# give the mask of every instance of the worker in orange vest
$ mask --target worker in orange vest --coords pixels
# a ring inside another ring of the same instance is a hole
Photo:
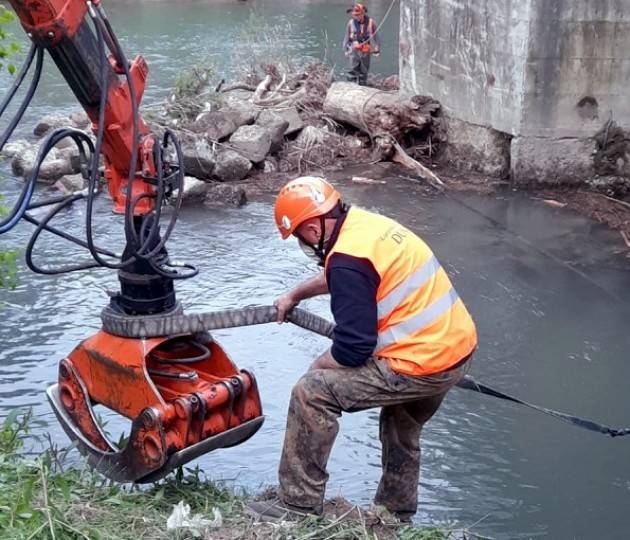
[[[317,260],[324,269],[314,277],[297,286],[276,300],[279,322],[284,321],[290,310],[307,298],[329,293],[336,325],[331,347],[318,357],[293,389],[289,406],[284,444],[279,470],[278,500],[253,503],[249,509],[268,518],[322,513],[327,474],[326,466],[338,429],[337,419],[344,413],[380,407],[380,438],[382,445],[382,474],[374,502],[384,506],[402,521],[408,521],[417,509],[420,460],[420,434],[423,426],[436,412],[448,391],[465,375],[478,340],[474,322],[443,268],[427,245],[409,229],[390,219],[343,203],[338,191],[322,177],[302,177],[290,182],[280,191],[275,204],[275,221],[283,239],[293,236],[307,255]]]
[[[361,85],[366,85],[370,66],[371,54],[380,55],[380,42],[375,21],[368,16],[366,7],[360,3],[356,3],[353,7],[347,10],[351,14],[351,18],[347,24],[343,44],[343,48],[344,52],[349,59],[350,67],[348,73],[348,80],[352,82],[356,82]]]

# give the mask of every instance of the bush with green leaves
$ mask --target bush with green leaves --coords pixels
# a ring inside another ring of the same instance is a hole
[[[11,75],[17,71],[15,65],[9,61],[11,56],[20,51],[20,47],[16,42],[11,39],[11,34],[7,28],[15,19],[14,14],[5,7],[0,5],[0,70],[6,68]],[[16,282],[16,268],[17,252],[13,250],[9,251],[4,250],[0,250],[0,288],[14,287]],[[7,209],[2,204],[2,196],[0,193],[0,217],[6,215]]]
[[[0,69],[4,68],[6,62],[12,55],[20,51],[20,47],[16,41],[8,41],[11,39],[11,35],[7,28],[15,19],[15,15],[4,6],[0,6]],[[13,75],[16,71],[16,66],[10,62],[6,64],[6,69]]]

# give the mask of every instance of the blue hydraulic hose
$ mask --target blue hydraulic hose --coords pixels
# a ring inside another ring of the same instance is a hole
[[[37,57],[35,72],[29,88],[25,97],[16,114],[5,131],[0,138],[0,148],[2,148],[17,125],[30,102],[35,92],[41,75],[43,60],[43,49],[39,48],[36,49],[32,48],[26,61],[16,81],[2,105],[2,113],[5,110],[8,103],[21,83],[29,67],[35,52]],[[36,167],[20,195],[9,216],[0,222],[0,234],[7,232],[13,228],[24,215],[28,208],[35,188],[36,176],[39,168]]]

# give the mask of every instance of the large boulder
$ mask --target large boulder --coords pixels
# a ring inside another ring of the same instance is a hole
[[[55,113],[44,116],[38,123],[34,129],[34,134],[40,137],[52,130],[63,127],[75,127],[72,121],[69,117]]]
[[[244,206],[247,201],[246,193],[243,187],[230,184],[209,184],[205,200],[205,204],[210,206],[221,205]]]
[[[205,200],[206,195],[209,184],[196,178],[187,176],[184,179],[183,193],[182,198],[183,202],[188,202],[201,201]],[[175,200],[178,195],[178,190],[174,190],[171,200]]]
[[[79,171],[73,165],[70,158],[66,157],[58,150],[53,148],[49,153],[39,169],[38,181],[46,183],[52,183],[65,175],[70,175]],[[17,176],[30,177],[34,167],[38,154],[38,148],[34,146],[25,149],[20,153],[14,155],[11,165],[13,173]]]
[[[259,163],[263,161],[269,152],[271,147],[272,141],[270,133],[264,128],[258,125],[249,125],[245,126],[241,126],[230,138],[231,147],[254,163]]]
[[[293,107],[288,107],[273,109],[264,109],[259,115],[256,122],[261,125],[265,125],[271,121],[278,118],[278,117],[288,122],[289,124],[284,134],[286,136],[293,134],[303,129],[304,124],[296,107],[292,106]]]
[[[221,112],[229,115],[238,126],[247,125],[251,124],[255,122],[260,113],[260,108],[248,102],[242,102],[240,103],[235,103],[227,107],[222,108]]]
[[[67,175],[62,177],[54,183],[54,187],[60,191],[64,194],[70,194],[84,189],[87,187],[87,183],[80,173],[75,175]]]
[[[221,151],[217,155],[214,173],[215,178],[221,181],[227,181],[240,180],[246,177],[252,168],[252,164],[250,160],[244,157],[237,152],[233,150],[226,149]]]
[[[27,148],[31,148],[33,145],[28,141],[24,139],[19,139],[14,141],[10,141],[6,143],[2,150],[1,155],[6,158],[13,158],[17,154],[23,153]]]
[[[204,133],[210,139],[218,141],[230,136],[236,131],[239,126],[235,121],[232,114],[221,111],[213,111],[199,114],[193,125],[193,130],[198,133]]]
[[[79,112],[72,113],[69,117],[73,127],[84,130],[88,129],[91,125],[91,121],[87,114],[83,111],[77,111]]]
[[[215,153],[213,147],[203,138],[199,137],[186,142],[182,147],[183,161],[186,174],[203,180],[211,178],[215,165]]]
[[[257,125],[260,125],[266,129],[270,134],[272,143],[271,144],[270,151],[273,153],[277,152],[282,146],[285,134],[289,126],[289,122],[278,115],[268,115],[262,119],[264,123],[261,123],[260,116],[257,121]]]

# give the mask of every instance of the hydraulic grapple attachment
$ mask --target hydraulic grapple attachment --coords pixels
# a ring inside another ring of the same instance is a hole
[[[116,481],[145,483],[158,480],[176,468],[210,451],[239,444],[251,437],[263,423],[262,409],[254,375],[244,370],[239,371],[223,350],[207,333],[164,338],[136,339],[117,337],[101,331],[78,346],[59,366],[59,383],[47,389],[47,396],[67,435],[78,444],[79,450],[88,457],[90,465]],[[93,408],[93,404],[100,404],[133,421],[126,446],[120,448],[110,441],[97,421]]]

